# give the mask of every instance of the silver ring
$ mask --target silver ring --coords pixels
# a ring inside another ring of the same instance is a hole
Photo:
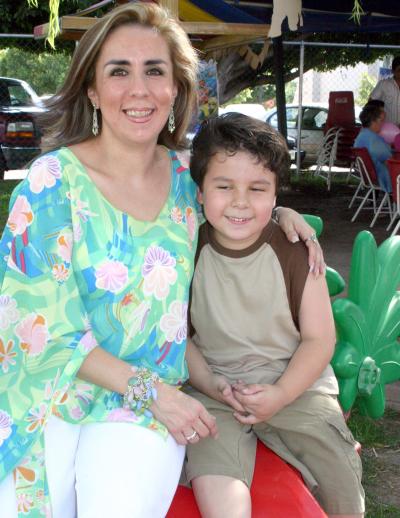
[[[317,237],[315,233],[312,234],[312,235],[305,239],[305,243],[306,242],[310,240],[315,243],[317,243]]]
[[[193,440],[198,434],[197,431],[193,431],[193,433],[189,436],[185,436],[186,440],[191,441],[189,440]]]

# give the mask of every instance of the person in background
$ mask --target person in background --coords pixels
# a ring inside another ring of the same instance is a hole
[[[45,516],[55,518],[160,518],[166,514],[179,480],[186,444],[216,434],[215,419],[202,404],[178,390],[188,375],[185,361],[187,308],[198,230],[196,187],[187,168],[180,163],[175,150],[182,148],[196,97],[197,57],[184,30],[165,10],[152,3],[135,2],[120,6],[96,22],[82,37],[61,90],[48,103],[44,141],[47,152],[32,163],[28,176],[12,194],[9,217],[0,244],[0,515],[5,518]],[[293,212],[281,208],[279,216],[291,239],[309,237],[313,230]],[[318,272],[324,265],[316,242],[308,240],[310,261]]]
[[[392,62],[392,68],[393,76],[390,78],[383,79],[379,81],[370,94],[370,100],[380,100],[384,102],[386,114],[386,121],[391,122],[397,125],[400,125],[400,56],[396,56]]]
[[[199,399],[217,419],[218,435],[216,440],[205,439],[188,447],[184,474],[191,483],[203,518],[251,518],[250,488],[254,466],[257,438],[301,472],[305,481],[330,518],[362,518],[364,511],[364,493],[361,483],[361,462],[337,399],[338,387],[330,362],[335,346],[335,330],[327,287],[324,277],[316,278],[309,273],[306,250],[303,243],[289,244],[271,216],[278,190],[279,179],[284,177],[290,161],[285,140],[273,128],[245,115],[230,113],[205,122],[194,139],[191,172],[199,188],[198,197],[203,206],[206,222],[200,227],[198,249],[192,287],[190,312],[193,341],[188,341],[187,356],[190,378],[189,394]]]
[[[387,166],[386,161],[392,157],[392,150],[389,144],[379,135],[385,118],[385,110],[379,106],[373,103],[367,103],[361,112],[359,117],[362,124],[362,128],[355,140],[354,145],[355,148],[367,148],[375,167],[380,187],[387,192],[391,192],[392,190],[390,175]]]

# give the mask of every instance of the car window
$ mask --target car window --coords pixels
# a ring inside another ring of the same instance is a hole
[[[328,114],[326,110],[320,108],[314,107],[305,108],[303,112],[302,129],[311,130],[321,130],[326,122],[327,116]]]
[[[33,101],[31,96],[27,90],[20,84],[10,84],[8,87],[9,94],[12,106],[21,106],[32,105]]]
[[[297,127],[298,108],[286,108],[287,129],[292,129]],[[278,119],[277,112],[275,112],[275,113],[271,115],[267,121],[272,127],[277,128],[278,126]]]

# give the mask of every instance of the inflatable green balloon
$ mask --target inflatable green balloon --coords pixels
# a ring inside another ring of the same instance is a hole
[[[383,415],[385,407],[385,385],[400,380],[400,345],[398,341],[400,334],[400,262],[400,236],[391,237],[378,247],[371,233],[363,230],[356,238],[353,249],[349,281],[348,298],[334,300],[333,309],[338,339],[332,365],[339,383],[339,400],[345,413],[355,404],[363,414],[377,419]]]

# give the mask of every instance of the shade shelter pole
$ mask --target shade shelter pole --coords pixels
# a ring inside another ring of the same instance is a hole
[[[296,145],[297,149],[296,158],[296,174],[299,174],[301,165],[301,156],[300,152],[301,146],[301,141],[302,119],[302,105],[303,85],[304,63],[304,52],[305,50],[304,41],[301,41],[300,50],[299,76],[298,85],[298,109],[297,132],[297,141]]]
[[[286,138],[287,136],[286,108],[285,85],[284,78],[283,55],[283,43],[282,36],[272,38],[273,50],[273,60],[275,80],[278,125],[278,129],[282,135]]]

